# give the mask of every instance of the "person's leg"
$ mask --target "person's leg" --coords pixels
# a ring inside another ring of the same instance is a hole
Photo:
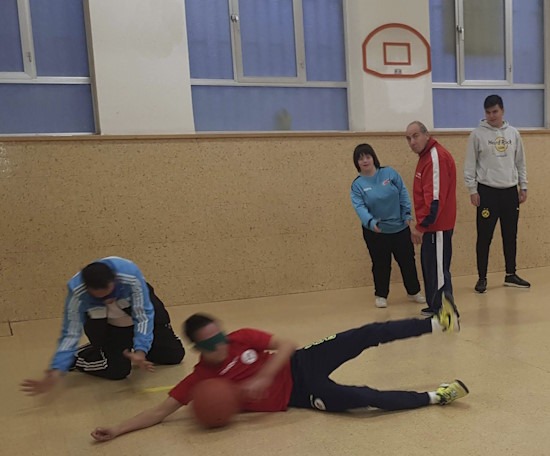
[[[409,319],[370,324],[334,335],[330,336],[296,351],[291,359],[293,386],[289,406],[298,407],[314,407],[315,392],[319,392],[321,387],[327,385],[331,373],[345,362],[358,356],[363,350],[380,344],[411,337],[416,337],[436,331],[455,332],[460,330],[458,318],[449,301],[445,301],[438,315],[428,319]],[[372,397],[372,389],[366,389],[365,398],[374,406],[381,406]],[[405,406],[401,408],[412,408],[404,397],[399,396],[398,403]],[[390,401],[391,395],[384,399]],[[381,408],[387,408],[392,406],[385,405]]]
[[[478,191],[480,198],[480,204],[476,210],[476,220],[477,232],[476,251],[478,275],[480,279],[486,279],[487,275],[490,246],[493,236],[496,224],[499,217],[499,212],[497,194],[498,190],[479,184]]]
[[[500,190],[500,222],[506,271],[506,274],[516,274],[516,269],[517,234],[518,227],[519,213],[520,208],[517,187]]]
[[[441,301],[437,299],[438,283],[438,274],[436,244],[436,233],[432,232],[423,233],[421,249],[421,260],[425,294],[428,307],[422,311],[424,312],[434,314],[436,313]]]
[[[403,391],[382,391],[365,386],[354,386],[340,385],[329,379],[313,388],[310,397],[310,407],[331,412],[342,412],[359,408],[372,407],[389,411],[419,408],[430,404],[430,397],[427,392]]]
[[[420,284],[416,267],[414,247],[412,243],[410,230],[407,226],[406,230],[391,235],[392,246],[392,252],[394,257],[400,268],[405,287],[408,294],[412,296],[418,294],[420,291]]]
[[[308,397],[300,403],[289,402],[289,406],[301,408],[310,408],[332,412],[342,412],[360,408],[371,407],[391,411],[417,408],[433,404],[446,405],[467,395],[469,391],[465,384],[459,380],[445,384],[441,384],[435,391],[425,392],[394,390],[382,391],[365,386],[350,386],[338,384],[328,379],[313,387]]]
[[[147,355],[148,360],[157,364],[172,365],[180,363],[184,357],[185,351],[181,341],[174,332],[170,324],[168,323],[163,325],[155,325],[154,330],[154,339],[150,350]]]
[[[443,262],[443,268],[444,282],[443,289],[445,293],[449,296],[453,296],[453,291],[452,278],[450,268],[451,268],[452,250],[452,242],[453,230],[448,230],[441,233],[443,237],[442,244],[443,252],[442,256]]]
[[[375,296],[387,298],[389,292],[389,288],[391,272],[391,249],[386,235],[379,233],[375,233],[363,227],[363,236],[370,254],[372,262],[372,270],[375,287]]]
[[[356,357],[367,348],[397,340],[420,336],[432,332],[432,319],[403,319],[392,321],[371,323],[366,325],[330,336],[298,350],[297,355],[301,364],[307,364],[307,371],[317,378],[326,377],[343,363]]]
[[[179,364],[182,360],[185,354],[184,348],[180,339],[174,332],[170,323],[170,317],[161,299],[157,296],[153,287],[150,283],[147,283],[150,298],[154,308],[155,316],[154,336],[152,345],[147,355],[147,359],[157,364],[164,364],[168,365]]]
[[[170,318],[168,313],[163,302],[155,293],[154,289],[151,284],[147,283],[148,290],[150,299],[153,305],[155,314],[155,320],[154,318],[155,325],[162,325],[170,323]]]
[[[95,320],[88,319],[84,326],[85,332],[92,343],[90,345],[81,347],[77,352],[76,357],[75,369],[90,375],[113,380],[118,380],[126,378],[131,373],[131,362],[123,354],[124,349],[131,349],[133,345],[133,326],[127,327],[116,327],[107,324],[106,320],[103,322]],[[104,329],[99,328],[104,323]]]
[[[93,318],[87,317],[87,318],[83,326],[83,330],[91,345],[95,347],[99,347],[103,346],[106,342],[108,337],[108,325],[106,316],[103,318]]]
[[[447,298],[452,304],[458,315],[458,311],[454,305],[452,281],[450,270],[450,266],[452,255],[452,238],[453,230],[441,231],[433,233],[434,244],[435,248],[435,259],[432,264],[431,273],[434,274],[434,282],[436,289],[433,295],[430,307],[434,312],[438,312],[441,307],[443,294],[445,294]]]

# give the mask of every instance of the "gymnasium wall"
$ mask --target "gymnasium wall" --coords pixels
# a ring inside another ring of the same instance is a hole
[[[351,155],[356,143],[371,142],[383,164],[397,168],[410,190],[416,160],[402,134],[346,134],[316,134],[233,136],[205,136],[109,139],[98,137],[46,139],[0,138],[0,196],[2,203],[0,265],[0,322],[57,317],[61,315],[67,280],[84,265],[100,256],[117,255],[135,260],[168,306],[372,285],[370,260],[362,239],[360,226],[349,200],[349,187],[356,174]],[[550,265],[550,253],[546,226],[550,225],[550,202],[544,190],[550,166],[544,154],[550,138],[547,132],[523,132],[527,152],[530,190],[520,218],[518,265],[520,269]],[[452,270],[455,275],[475,274],[475,214],[460,178],[468,133],[443,133],[436,135],[454,154],[459,172],[458,213]],[[490,271],[503,271],[501,243],[498,233],[491,252]]]

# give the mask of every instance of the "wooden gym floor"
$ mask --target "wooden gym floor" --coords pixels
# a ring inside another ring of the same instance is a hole
[[[532,289],[525,290],[502,287],[503,274],[490,274],[488,293],[479,296],[473,292],[474,276],[454,278],[456,300],[461,312],[462,332],[457,335],[429,335],[370,349],[335,372],[333,379],[350,384],[364,384],[381,389],[433,390],[439,383],[459,378],[469,386],[471,395],[446,407],[432,406],[417,410],[388,413],[373,410],[341,414],[292,409],[284,413],[240,415],[232,425],[222,430],[204,431],[196,427],[185,407],[159,426],[120,437],[109,443],[95,443],[88,435],[95,426],[113,424],[163,400],[167,391],[154,390],[172,385],[188,373],[197,359],[191,349],[181,366],[157,368],[155,373],[134,372],[127,380],[112,382],[91,378],[79,373],[70,373],[58,389],[46,396],[30,398],[18,391],[18,384],[24,378],[41,376],[53,351],[61,320],[26,321],[0,326],[1,402],[0,444],[4,455],[133,455],[202,455],[311,455],[319,456],[362,455],[485,455],[550,455],[550,435],[547,418],[550,405],[550,314],[547,308],[550,292],[550,267],[520,271],[521,276],[532,282]],[[419,316],[421,306],[407,301],[401,284],[393,284],[388,309],[374,308],[372,287],[263,298],[169,308],[175,328],[191,313],[202,311],[214,314],[224,321],[227,331],[247,326],[264,329],[305,344],[342,330],[368,322]]]

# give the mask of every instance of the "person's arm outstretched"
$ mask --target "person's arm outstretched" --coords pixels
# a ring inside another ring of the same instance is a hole
[[[52,360],[49,368],[41,379],[24,379],[20,384],[21,390],[25,393],[32,396],[49,392],[58,384],[63,376],[69,369],[74,361],[74,357],[82,332],[82,317],[80,313],[80,297],[76,295],[69,289],[65,304],[64,316],[61,334],[56,352]]]
[[[58,384],[61,379],[63,375],[62,371],[55,369],[47,370],[44,375],[41,379],[24,379],[20,384],[21,390],[29,396],[33,396],[49,392],[51,390]]]
[[[179,409],[182,405],[172,397],[168,397],[165,401],[154,407],[144,411],[133,417],[117,425],[109,427],[98,427],[91,432],[91,436],[96,440],[101,442],[111,440],[121,435],[138,430],[153,426],[161,422],[167,417]]]

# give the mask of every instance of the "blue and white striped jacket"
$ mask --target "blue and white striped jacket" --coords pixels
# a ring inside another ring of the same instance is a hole
[[[154,311],[146,282],[139,268],[132,262],[123,258],[112,256],[95,261],[107,264],[114,271],[116,278],[115,296],[118,306],[128,311],[132,317],[134,324],[134,339],[133,348],[147,353],[150,349],[153,341]],[[62,330],[57,349],[49,368],[67,372],[74,362],[74,358],[83,330],[83,325],[87,318],[106,318],[106,307],[102,301],[88,294],[79,271],[67,284],[68,290],[65,306]]]

